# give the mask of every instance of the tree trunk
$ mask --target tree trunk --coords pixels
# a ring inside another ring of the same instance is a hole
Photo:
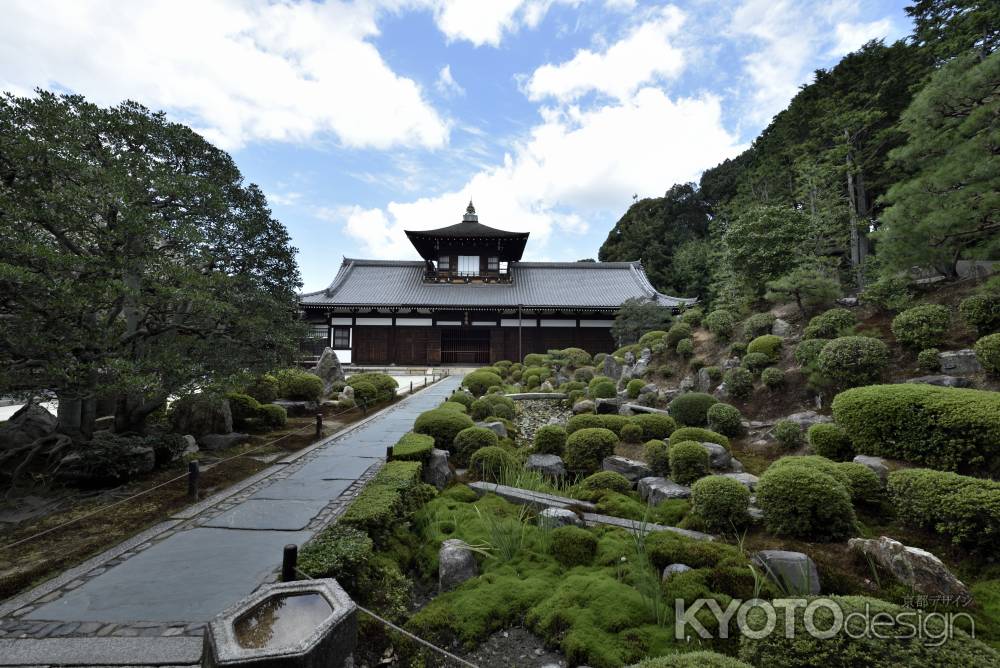
[[[859,291],[864,289],[863,264],[868,251],[867,236],[867,229],[862,233],[860,219],[867,216],[866,205],[861,199],[865,196],[863,182],[860,174],[855,178],[855,165],[851,148],[851,140],[849,131],[845,128],[844,133],[847,144],[846,163],[846,175],[850,222],[850,253],[852,269],[854,270],[856,286]]]

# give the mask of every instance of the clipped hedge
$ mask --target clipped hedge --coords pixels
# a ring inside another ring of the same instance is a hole
[[[765,368],[773,363],[773,359],[765,353],[757,352],[747,352],[741,360],[741,365],[750,371],[754,374],[760,373]]]
[[[691,325],[682,321],[676,323],[670,327],[664,339],[667,346],[676,346],[682,339],[688,339],[692,337],[693,330]]]
[[[795,359],[799,366],[807,369],[812,367],[816,362],[822,349],[831,339],[823,338],[802,340],[796,347],[794,353]]]
[[[823,380],[838,388],[846,388],[877,382],[889,361],[889,350],[885,343],[878,339],[860,336],[848,336],[835,339],[824,346],[816,361],[816,367]]]
[[[374,372],[354,374],[347,379],[346,383],[357,391],[356,383],[367,382],[372,384],[376,390],[376,401],[381,402],[392,400],[396,395],[396,391],[398,387],[398,383],[395,378],[387,374]]]
[[[669,463],[672,480],[683,485],[689,485],[708,474],[709,462],[709,453],[699,442],[691,441],[682,441],[669,447]]]
[[[656,476],[665,476],[669,471],[669,450],[667,445],[663,440],[648,440],[644,445],[644,458],[646,463]]]
[[[391,531],[392,525],[409,510],[413,510],[411,499],[405,499],[420,483],[421,463],[414,461],[388,461],[350,505],[337,522],[363,531],[371,537],[377,545],[383,542]]]
[[[251,424],[258,416],[261,410],[261,404],[255,399],[249,395],[237,393],[230,393],[224,396],[228,400],[234,428],[238,429],[245,428]]]
[[[935,373],[941,370],[940,351],[936,348],[928,348],[920,351],[917,356],[917,366],[919,370],[928,373]]]
[[[566,429],[559,425],[549,424],[541,427],[535,432],[533,445],[535,453],[542,454],[550,454],[562,456],[568,435]]]
[[[641,426],[630,422],[622,427],[619,434],[622,441],[626,443],[640,443],[643,439],[643,430]]]
[[[364,406],[368,406],[378,402],[378,390],[374,384],[370,382],[362,380],[355,380],[351,386],[353,391],[353,400],[358,404]]]
[[[657,439],[666,439],[676,430],[677,426],[675,420],[669,416],[659,413],[640,413],[629,418],[630,422],[641,427],[643,433],[642,437],[644,440]]]
[[[730,311],[723,309],[717,309],[705,316],[702,322],[705,327],[719,340],[728,340],[732,335],[735,329],[737,322],[736,316]]]
[[[462,381],[462,385],[468,389],[474,396],[483,396],[492,387],[497,386],[501,386],[503,382],[501,377],[495,373],[480,370],[467,374]]]
[[[856,318],[849,310],[842,308],[833,308],[812,318],[804,329],[803,339],[832,339],[840,336],[850,331],[856,325]]]
[[[586,473],[594,472],[600,468],[604,459],[614,454],[614,449],[619,439],[612,431],[602,428],[584,428],[571,433],[567,439],[564,462],[568,470]]]
[[[426,462],[430,458],[432,449],[434,449],[434,439],[430,435],[409,432],[401,437],[393,447],[393,460]]]
[[[758,353],[766,355],[771,362],[777,361],[780,355],[782,344],[782,338],[776,335],[766,334],[757,337],[748,344],[747,349],[748,354]]]
[[[463,467],[467,465],[473,453],[483,448],[491,447],[499,445],[499,437],[495,432],[484,427],[473,426],[462,430],[454,438],[454,456],[453,460],[456,466]]]
[[[841,426],[830,423],[817,423],[808,428],[807,439],[813,453],[834,461],[846,461],[852,459],[855,453],[850,438],[847,433]]]
[[[278,394],[281,398],[306,401],[318,401],[322,394],[324,387],[322,379],[313,374],[298,368],[289,368],[275,372],[274,376],[278,382]]]
[[[763,370],[761,374],[761,380],[765,386],[770,390],[776,390],[784,386],[785,382],[785,372],[776,367],[768,367]]]
[[[855,516],[849,492],[843,483],[815,466],[801,465],[777,465],[786,460],[797,460],[806,458],[786,457],[772,465],[763,473],[756,487],[757,502],[764,514],[765,525],[772,534],[819,540],[838,541],[855,534]]]
[[[977,359],[984,368],[989,372],[995,375],[1000,375],[1000,333],[982,337],[976,343],[974,347]]]
[[[454,440],[456,435],[464,429],[475,426],[473,420],[467,415],[454,411],[435,409],[420,414],[415,421],[413,430],[417,433],[430,435],[434,440],[436,448],[454,453]]]
[[[746,486],[734,479],[723,476],[706,476],[693,483],[691,498],[692,512],[702,520],[709,531],[724,533],[739,529],[746,525],[749,519],[748,510],[750,498],[750,493]]]
[[[777,317],[770,313],[758,313],[749,317],[743,324],[742,330],[745,337],[750,338],[770,334]]]
[[[707,414],[708,425],[710,429],[726,436],[738,436],[743,432],[742,417],[741,412],[735,407],[729,404],[720,402],[713,405],[708,409]]]
[[[668,413],[679,423],[686,426],[703,426],[707,424],[707,414],[710,407],[719,401],[710,394],[698,392],[687,392],[674,398],[668,406]]]
[[[753,394],[753,373],[746,368],[736,367],[725,372],[723,380],[727,394],[735,399],[746,400]]]
[[[789,420],[780,420],[775,425],[773,429],[774,436],[780,445],[787,449],[793,449],[801,445],[803,436],[801,426],[796,422]]]
[[[669,445],[671,446],[683,441],[709,442],[721,445],[729,449],[730,445],[729,439],[724,435],[708,429],[693,427],[682,427],[673,432],[669,438]]]
[[[451,410],[456,411],[460,413],[467,413],[468,409],[463,403],[451,401],[446,401],[441,404],[437,407],[442,410]]]
[[[950,316],[947,308],[939,305],[925,304],[904,310],[894,318],[891,324],[892,333],[902,345],[914,348],[928,348],[943,344],[950,322]]]
[[[694,651],[690,652],[678,653],[646,659],[628,668],[753,668],[748,664],[729,656],[711,651]]]
[[[982,336],[1000,330],[1000,294],[987,293],[968,297],[960,302],[959,311],[966,325]]]
[[[856,388],[837,394],[832,405],[834,419],[847,433],[858,453],[903,460],[943,470],[1000,470],[1000,393],[961,388],[949,388],[918,384],[894,384]]]
[[[287,411],[283,406],[272,404],[266,404],[261,406],[260,410],[257,416],[258,423],[264,427],[270,429],[279,429],[286,426],[287,422]]]
[[[470,410],[471,416],[474,420],[484,420],[489,417],[495,417],[513,420],[515,412],[515,405],[512,399],[500,394],[487,394],[473,402]]]
[[[592,398],[613,398],[617,396],[617,391],[615,383],[609,380],[605,380],[595,384],[591,383],[589,390],[589,393]]]
[[[1000,482],[929,469],[904,469],[890,473],[887,488],[899,519],[910,526],[929,530],[943,535],[962,548],[994,556],[1000,540]]]

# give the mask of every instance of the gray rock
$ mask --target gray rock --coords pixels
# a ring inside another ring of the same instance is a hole
[[[604,459],[602,463],[602,469],[605,471],[612,471],[620,474],[634,484],[639,479],[652,476],[653,472],[644,462],[630,459],[620,456],[609,456]]]
[[[538,471],[545,476],[553,478],[560,478],[566,475],[566,470],[562,458],[556,455],[548,454],[534,454],[529,455],[524,465],[525,469]]]
[[[713,396],[720,400],[724,400],[729,398],[727,386],[723,380],[716,388],[712,393]]]
[[[543,392],[551,392],[555,391],[555,387],[548,379],[541,384],[540,390]]]
[[[758,522],[763,521],[764,517],[763,510],[756,506],[749,506],[747,510],[748,514],[753,522]]]
[[[948,375],[968,375],[982,372],[982,367],[976,357],[974,350],[970,349],[963,349],[963,350],[943,352],[939,354],[939,358],[941,365],[941,371]]]
[[[539,525],[546,528],[556,528],[569,525],[578,526],[583,526],[584,522],[576,512],[565,508],[545,508],[539,515]]]
[[[691,494],[691,489],[665,478],[651,476],[639,480],[638,485],[638,489],[641,499],[654,506],[668,499],[689,498]]]
[[[595,406],[595,412],[599,414],[618,414],[621,403],[621,400],[617,398],[599,398],[594,400]]]
[[[709,463],[711,468],[716,469],[729,469],[732,461],[731,453],[724,446],[714,443],[706,442],[702,442],[701,445],[709,453]]]
[[[752,559],[765,573],[773,582],[779,586],[786,596],[807,595],[818,595],[820,591],[820,582],[818,570],[812,559],[804,553],[779,550],[763,550],[755,554]]]
[[[154,448],[143,445],[124,445],[117,447],[105,446],[103,440],[87,443],[81,448],[63,457],[58,464],[55,474],[58,479],[74,484],[85,485],[103,485],[130,479],[153,471],[156,462]],[[114,468],[110,470],[107,463],[112,458],[114,462]]]
[[[108,416],[103,416],[95,419],[93,427],[95,431],[110,431],[114,429],[115,418],[112,414]]]
[[[851,296],[849,297],[843,297],[836,300],[836,304],[849,308],[857,307],[859,304],[859,298]]]
[[[729,370],[740,366],[740,358],[734,356],[723,361],[722,366],[722,370]]]
[[[232,416],[228,400],[223,398],[198,394],[175,402],[171,407],[170,418],[173,432],[184,434],[192,434],[197,438],[207,434],[227,434],[233,431]]]
[[[959,388],[971,387],[972,383],[969,379],[960,377],[941,374],[943,375],[931,375],[923,376],[907,380],[906,383],[922,384],[926,384],[944,387]]]
[[[318,402],[282,399],[279,399],[272,402],[276,405],[282,406],[286,411],[289,416],[301,416],[314,414],[319,410],[319,406]]]
[[[853,457],[853,462],[864,465],[877,474],[884,488],[889,474],[889,469],[884,459],[879,457],[860,455]]]
[[[346,398],[354,401],[355,398],[354,393],[354,389],[350,385],[346,385],[340,394],[342,398]]]
[[[707,393],[711,391],[713,383],[707,368],[705,367],[699,369],[695,377],[695,382],[694,389],[698,392]]]
[[[43,407],[36,404],[27,404],[18,410],[0,427],[0,431],[15,430],[22,432],[29,442],[55,432],[58,423],[57,417]]]
[[[610,354],[604,358],[602,365],[602,375],[616,381],[622,376],[622,365]]]
[[[694,391],[696,387],[696,382],[692,376],[685,376],[680,382],[678,387],[679,387],[681,393],[684,393]]]
[[[496,433],[499,438],[507,438],[508,433],[504,423],[497,421],[492,422],[475,422],[476,426],[488,429]]]
[[[595,404],[593,400],[585,399],[575,403],[572,408],[573,414],[592,413],[595,411]]]
[[[439,592],[445,592],[478,575],[478,565],[468,544],[458,539],[448,539],[443,542],[439,551]]]
[[[848,542],[850,548],[873,559],[884,568],[893,574],[898,580],[918,593],[931,596],[949,596],[955,598],[965,598],[971,596],[967,586],[955,577],[939,558],[927,551],[920,548],[907,546],[887,536],[882,536],[878,539],[851,538]]]
[[[791,324],[783,319],[777,318],[772,325],[771,334],[783,337],[788,336],[791,332]]]
[[[639,394],[640,398],[644,395],[651,394],[655,396],[659,390],[658,386],[654,383],[649,383],[640,388]]]
[[[422,470],[422,478],[423,482],[433,485],[440,490],[445,488],[454,478],[454,474],[449,463],[449,455],[448,451],[433,448],[431,452],[430,458]]]
[[[741,462],[737,459],[731,457],[729,467],[730,471],[734,473],[740,473],[744,472],[744,467]]]
[[[812,410],[794,413],[783,419],[796,423],[804,431],[808,430],[813,424],[828,423],[833,421],[831,417],[820,414]]]
[[[199,452],[199,447],[194,436],[190,435],[183,435],[186,444],[185,447],[181,452],[178,457],[195,454]]]
[[[249,438],[247,434],[233,432],[225,434],[208,434],[198,437],[198,442],[200,446],[206,450],[211,451],[224,449],[232,447]]]
[[[336,354],[332,348],[326,347],[323,351],[316,365],[308,371],[321,378],[324,383],[324,387],[322,397],[326,398],[332,396],[333,392],[333,383],[345,380],[345,376],[342,369],[341,364]]]
[[[759,481],[759,478],[755,475],[743,472],[736,472],[732,473],[725,473],[720,475],[731,478],[744,485],[752,492]]]
[[[662,581],[667,581],[672,576],[678,573],[682,573],[693,569],[689,566],[682,563],[674,563],[668,565],[663,569],[662,576]]]

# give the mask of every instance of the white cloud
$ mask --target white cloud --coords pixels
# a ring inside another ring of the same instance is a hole
[[[374,7],[337,2],[260,4],[233,0],[206,2],[172,0],[65,2],[25,0],[5,2],[0,30],[0,89],[24,91],[38,86],[68,88],[104,105],[130,98],[171,111],[225,148],[235,148],[253,140],[303,141],[330,132],[345,146],[386,148],[394,145],[440,147],[448,141],[449,126],[429,104],[416,81],[394,74],[369,39],[377,34]]]
[[[436,89],[443,95],[448,96],[464,96],[466,92],[464,88],[454,79],[450,69],[450,65],[445,65],[440,71],[435,85]]]
[[[866,43],[874,39],[886,38],[892,31],[892,23],[887,17],[879,20],[868,22],[859,22],[855,23],[847,22],[838,23],[835,28],[837,42],[829,51],[830,55],[843,55],[855,51]]]
[[[451,40],[465,40],[477,46],[488,45],[498,47],[506,33],[516,33],[521,27],[536,28],[553,4],[557,3],[577,6],[581,0],[416,0],[416,4],[430,6],[433,10],[437,27]]]
[[[661,90],[647,86],[626,100],[584,111],[576,107],[543,110],[543,120],[505,156],[503,163],[478,172],[462,188],[437,196],[406,202],[392,202],[383,208],[351,207],[337,210],[332,218],[343,224],[346,232],[362,242],[366,254],[381,258],[414,257],[414,252],[404,234],[404,229],[426,229],[458,222],[469,198],[474,200],[482,223],[504,229],[529,231],[533,235],[528,254],[551,255],[564,253],[563,235],[574,237],[586,231],[588,222],[579,212],[617,215],[631,200],[632,193],[658,197],[672,183],[697,179],[701,171],[742,150],[722,125],[720,99],[710,96],[672,100]],[[560,247],[545,249],[558,236]]]
[[[596,91],[621,99],[627,98],[640,86],[658,79],[678,76],[684,66],[684,53],[671,43],[671,38],[677,35],[684,21],[684,15],[678,8],[669,5],[664,7],[649,20],[636,26],[624,37],[601,52],[580,49],[571,60],[555,65],[547,64],[536,69],[527,83],[526,90],[530,99],[535,100],[552,97],[564,102],[576,99],[591,91]]]

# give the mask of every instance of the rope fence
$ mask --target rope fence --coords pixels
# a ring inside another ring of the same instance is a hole
[[[189,471],[122,499],[105,505],[78,517],[19,540],[0,546],[0,551],[11,549],[85,520],[134,500],[173,483],[183,480],[189,480],[193,472]],[[244,457],[263,450],[289,437],[311,430],[315,430],[317,434],[317,439],[322,438],[321,430],[322,420],[327,418],[332,419],[351,412],[359,407],[366,416],[368,404],[362,404],[328,416],[317,415],[317,425],[309,425],[286,433],[279,437],[258,446],[212,463],[210,468],[215,468],[233,460]],[[439,376],[435,374],[431,375],[432,381],[428,384],[426,374],[423,383],[418,390],[449,375],[445,373]],[[413,383],[410,382],[410,393],[414,392]]]

